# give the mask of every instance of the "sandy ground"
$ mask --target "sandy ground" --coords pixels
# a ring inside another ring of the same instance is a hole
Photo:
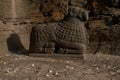
[[[92,55],[94,54],[88,54],[84,55],[85,59],[86,60],[82,60],[78,58],[69,58],[65,59],[59,58],[57,59],[53,58],[35,57],[31,57],[24,55],[20,55],[11,53],[5,56],[6,57],[1,57],[0,60],[0,80],[120,80],[120,56],[110,55],[98,54]]]

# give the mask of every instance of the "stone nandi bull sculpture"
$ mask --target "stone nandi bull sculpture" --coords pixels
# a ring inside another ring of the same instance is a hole
[[[85,53],[86,49],[87,40],[88,40],[86,35],[87,35],[85,27],[85,21],[89,20],[88,19],[88,11],[77,7],[70,7],[68,10],[68,14],[66,18],[62,21],[57,23],[51,23],[47,25],[43,24],[42,24],[39,26],[34,26],[32,29],[30,40],[30,45],[29,52],[32,53],[55,53],[53,52],[58,53],[69,53],[67,54],[74,53],[81,54]]]

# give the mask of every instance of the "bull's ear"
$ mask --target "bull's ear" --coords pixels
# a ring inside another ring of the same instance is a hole
[[[70,6],[68,10],[68,14],[69,16],[73,16],[74,15],[73,11],[74,13],[74,7],[72,6]]]
[[[81,9],[79,12],[78,17],[79,17],[81,21],[87,21],[89,18],[89,11],[85,10],[86,9]]]
[[[85,21],[87,21],[89,17],[89,12],[87,11],[83,11],[82,14],[82,19]]]

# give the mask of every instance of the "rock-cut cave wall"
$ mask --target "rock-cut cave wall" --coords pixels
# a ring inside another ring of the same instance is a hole
[[[64,15],[67,9],[67,1],[65,0],[66,1],[62,0],[1,0],[0,5],[0,16],[2,20],[11,21],[17,21],[19,22],[21,20],[28,21],[28,20],[32,22],[40,23],[54,21],[58,21],[64,18]]]
[[[7,21],[19,19],[19,20],[25,18],[27,18],[27,14],[28,16],[30,11],[28,10],[30,10],[29,3],[30,3],[29,0],[1,0],[0,3],[0,16],[2,20],[6,20]]]
[[[120,9],[120,0],[1,0],[0,3],[0,45],[0,49],[4,51],[2,52],[5,52],[10,49],[6,48],[9,45],[5,42],[8,41],[11,37],[13,38],[17,37],[18,38],[20,37],[20,39],[25,48],[28,48],[29,44],[29,36],[31,28],[33,25],[34,24],[38,24],[42,23],[51,22],[61,21],[67,13],[67,10],[69,6],[75,6],[83,8],[88,10],[89,12],[89,19],[87,24],[86,25],[89,35],[90,38],[89,39],[90,43],[88,47],[88,53],[106,53],[115,54],[119,55],[120,53]],[[12,21],[10,24],[7,22]],[[10,34],[15,34],[15,35],[11,35],[10,37]],[[20,47],[22,46],[18,46],[18,48]],[[16,34],[17,34],[19,35],[17,36]],[[20,42],[19,39],[18,42]],[[4,34],[4,38],[3,36]]]

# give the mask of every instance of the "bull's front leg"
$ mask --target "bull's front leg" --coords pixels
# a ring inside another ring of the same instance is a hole
[[[43,49],[42,47],[44,53],[54,53],[55,48],[53,47],[55,47],[55,43],[53,42],[48,42],[44,45]]]

